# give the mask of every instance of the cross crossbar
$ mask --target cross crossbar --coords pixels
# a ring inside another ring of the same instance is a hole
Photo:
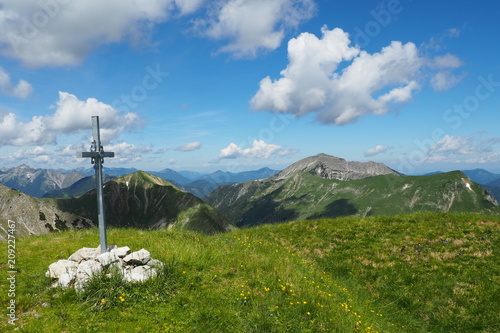
[[[86,158],[94,158],[99,157],[99,156],[103,158],[106,157],[115,157],[115,156],[114,152],[80,152],[82,153],[77,153],[77,157]]]

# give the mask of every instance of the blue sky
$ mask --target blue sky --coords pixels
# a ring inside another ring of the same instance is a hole
[[[500,173],[500,60],[498,39],[500,3],[496,1],[421,1],[399,0],[382,1],[270,0],[112,0],[104,2],[95,0],[58,0],[12,1],[0,0],[0,168],[25,163],[34,167],[67,169],[90,166],[90,161],[75,158],[76,152],[89,149],[91,138],[91,115],[100,115],[105,150],[114,151],[117,157],[105,161],[107,167],[132,167],[148,170],[244,171],[266,166],[281,169],[302,158],[323,152],[352,161],[378,161],[408,175],[431,171],[481,168]]]

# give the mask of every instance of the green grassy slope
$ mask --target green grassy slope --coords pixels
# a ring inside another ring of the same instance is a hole
[[[134,250],[145,248],[168,265],[157,279],[136,286],[115,281],[96,280],[86,294],[78,295],[73,292],[47,289],[50,281],[43,275],[51,262],[65,258],[82,246],[97,246],[98,232],[94,229],[17,239],[16,309],[19,319],[14,326],[2,323],[4,330],[19,328],[23,332],[321,332],[497,332],[500,328],[498,317],[500,306],[500,264],[496,257],[500,248],[500,217],[466,214],[420,214],[406,216],[324,219],[269,225],[210,236],[185,231],[112,229],[108,233],[109,244],[128,245]],[[0,304],[9,304],[7,279],[1,278]],[[0,260],[1,267],[6,268],[4,255]]]
[[[104,201],[106,216],[106,221],[108,225],[119,227],[150,228],[154,229],[166,227],[171,228],[185,228],[189,230],[204,231],[210,233],[231,231],[237,229],[212,207],[193,195],[179,189],[169,182],[157,176],[141,171],[111,180],[104,185]],[[66,199],[44,199],[50,202],[54,202],[61,210],[68,211],[97,221],[96,193],[95,189],[78,198]]]
[[[343,216],[360,216],[406,214],[413,212],[473,212],[493,214],[500,214],[500,209],[486,199],[483,189],[460,172],[458,171],[427,176],[405,176],[385,175],[350,181],[328,180],[306,173],[298,173],[287,179],[270,178],[262,181],[244,183],[220,187],[208,196],[206,200],[239,226],[249,226],[298,219],[329,218]]]

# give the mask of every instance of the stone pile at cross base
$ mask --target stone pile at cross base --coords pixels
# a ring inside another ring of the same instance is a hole
[[[94,248],[89,248],[85,247],[78,250],[67,259],[60,260],[50,265],[48,270],[46,276],[53,279],[52,287],[60,287],[64,289],[73,287],[78,291],[83,291],[85,287],[93,276],[97,275],[106,274],[109,276],[116,274],[120,275],[124,281],[131,282],[141,282],[156,276],[158,272],[157,270],[164,265],[161,261],[151,258],[149,251],[142,249],[131,253],[129,246],[119,247],[114,245],[108,247],[108,252],[102,253],[100,247]]]

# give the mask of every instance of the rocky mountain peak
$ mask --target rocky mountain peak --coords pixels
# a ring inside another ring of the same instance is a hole
[[[289,178],[298,172],[307,172],[319,177],[326,179],[350,180],[361,179],[374,176],[387,174],[400,175],[401,174],[381,163],[371,162],[358,162],[346,161],[345,159],[321,153],[317,155],[305,158],[293,164],[279,173],[277,176],[278,179],[285,179]]]

